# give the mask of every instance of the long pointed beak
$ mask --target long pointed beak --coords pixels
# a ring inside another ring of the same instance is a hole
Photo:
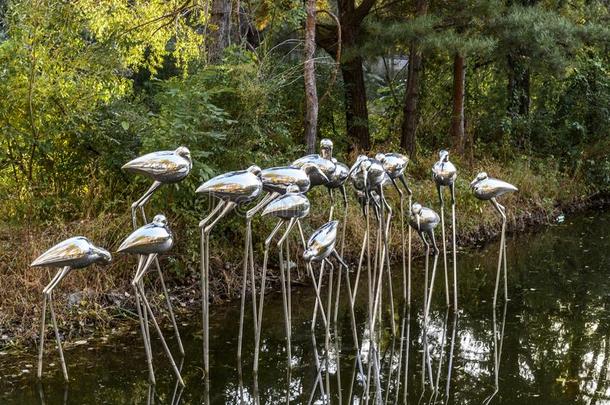
[[[364,171],[364,186],[363,184],[365,192],[366,193],[367,186],[368,182],[368,171]]]
[[[418,214],[416,214],[417,228],[419,232],[420,229],[420,215]]]
[[[470,184],[470,188],[474,188],[475,184],[477,183],[477,179],[475,178]]]

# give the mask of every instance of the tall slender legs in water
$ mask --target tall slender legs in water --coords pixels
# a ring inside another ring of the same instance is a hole
[[[446,149],[439,152],[439,160],[433,165],[432,172],[436,184],[439,197],[441,212],[442,243],[443,251],[443,260],[445,279],[446,305],[450,306],[449,289],[449,281],[447,264],[446,241],[444,214],[444,208],[443,187],[449,187],[451,191],[452,203],[452,228],[453,236],[452,240],[453,248],[454,294],[454,310],[457,311],[457,269],[456,260],[455,217],[455,181],[457,177],[457,169],[449,160],[449,153]]]
[[[497,198],[502,195],[508,193],[518,191],[517,187],[504,181],[488,177],[487,173],[481,171],[477,176],[470,184],[471,187],[476,197],[482,200],[489,200],[500,215],[502,219],[501,239],[500,244],[499,255],[495,288],[493,302],[494,307],[496,305],[500,274],[502,269],[502,262],[504,259],[504,286],[505,300],[508,300],[507,278],[507,274],[505,238],[506,224],[507,220],[505,207],[501,205],[497,202]]]

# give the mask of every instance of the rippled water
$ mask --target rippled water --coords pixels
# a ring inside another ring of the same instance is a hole
[[[423,280],[423,260],[414,262],[413,306],[409,312],[399,302],[401,283],[400,268],[395,266],[396,312],[394,316],[396,335],[392,336],[389,310],[385,296],[383,327],[375,336],[379,353],[380,372],[368,371],[370,363],[364,355],[364,378],[360,375],[353,343],[347,296],[342,294],[337,329],[333,330],[328,371],[322,373],[322,387],[333,403],[363,403],[366,374],[370,375],[371,403],[375,403],[374,391],[378,391],[377,401],[383,403],[431,403],[480,404],[491,398],[491,404],[574,404],[605,403],[610,400],[609,362],[610,358],[610,234],[610,213],[591,213],[568,219],[564,224],[549,227],[534,235],[519,235],[508,240],[509,295],[511,299],[506,306],[501,299],[495,313],[492,304],[498,243],[459,255],[460,313],[457,317],[446,311],[441,260],[428,327],[424,328],[422,304]],[[251,318],[247,314],[241,379],[236,358],[239,304],[213,308],[211,320],[211,378],[208,388],[202,379],[202,343],[199,316],[180,320],[186,355],[181,367],[187,388],[179,389],[158,342],[153,342],[158,386],[149,388],[143,347],[135,323],[132,333],[125,336],[89,340],[88,344],[65,350],[71,379],[69,386],[63,383],[56,352],[48,345],[43,382],[38,384],[35,377],[36,353],[0,356],[0,404],[63,404],[204,403],[305,403],[322,400],[317,380],[316,353],[324,360],[324,328],[318,323],[314,341],[310,329],[315,295],[310,287],[293,290],[292,374],[287,374],[284,321],[281,294],[269,294],[265,304],[260,371],[257,380],[252,375],[253,335]],[[361,285],[356,311],[359,338],[365,355],[371,346],[366,325],[366,286]],[[493,396],[497,374],[498,392]]]

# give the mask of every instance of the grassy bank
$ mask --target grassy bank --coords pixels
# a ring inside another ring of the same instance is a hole
[[[127,209],[121,213],[100,215],[92,219],[68,223],[30,223],[0,227],[0,273],[3,277],[0,292],[0,346],[27,344],[36,338],[42,289],[52,275],[53,270],[28,268],[29,263],[50,246],[70,236],[85,235],[100,245],[114,251],[121,241],[131,230],[129,214]],[[509,230],[517,230],[531,224],[550,222],[564,209],[585,205],[597,191],[596,187],[575,175],[566,176],[552,160],[538,161],[528,159],[503,162],[484,160],[472,165],[465,161],[456,163],[460,171],[457,183],[458,243],[462,247],[476,244],[494,237],[499,231],[500,220],[489,203],[476,200],[467,186],[479,170],[486,170],[490,176],[501,178],[518,186],[520,192],[503,198],[503,203],[508,207]],[[67,340],[89,334],[93,331],[134,321],[134,301],[129,282],[134,273],[135,257],[115,254],[112,265],[75,271],[61,283],[55,294],[58,320]],[[167,212],[178,242],[172,253],[161,259],[178,313],[199,310],[199,247],[197,222]],[[212,268],[211,288],[215,304],[238,296],[241,279],[241,261],[243,216],[234,216],[216,229],[210,261]],[[409,177],[414,193],[414,201],[438,210],[437,194],[430,175],[433,158],[409,166]],[[348,186],[349,202],[345,250],[345,256],[352,261],[357,256],[365,227],[365,223],[350,186]],[[313,190],[310,195],[312,210],[310,217],[303,223],[307,235],[326,220],[329,211],[326,190]],[[262,242],[275,223],[258,219],[254,222],[255,260],[262,263]],[[397,219],[393,225],[390,250],[394,257],[400,256],[400,223]],[[393,189],[388,191],[398,219],[398,197]],[[160,288],[153,282],[153,300],[161,301]],[[414,255],[422,255],[422,246],[414,236]],[[272,265],[269,288],[274,289],[277,278]],[[343,219],[342,205],[338,201],[334,218]],[[162,190],[154,204],[163,206]],[[291,243],[295,255],[300,254],[295,243]]]

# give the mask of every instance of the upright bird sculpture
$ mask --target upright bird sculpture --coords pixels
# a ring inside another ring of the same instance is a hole
[[[433,165],[432,172],[437,189],[440,205],[441,228],[442,236],[443,260],[445,280],[446,305],[450,305],[447,259],[444,212],[444,203],[443,188],[448,187],[451,192],[452,222],[452,239],[453,267],[454,301],[454,311],[457,311],[458,300],[457,295],[457,270],[456,237],[456,223],[455,210],[456,206],[455,193],[455,183],[457,176],[457,169],[449,160],[449,153],[446,149],[439,152],[439,160]]]
[[[502,265],[504,262],[504,284],[505,300],[508,300],[508,290],[506,254],[506,247],[505,234],[507,218],[506,215],[506,208],[498,203],[497,198],[505,194],[518,191],[518,188],[511,184],[501,180],[489,177],[486,172],[480,172],[470,184],[474,194],[478,199],[490,201],[496,210],[500,215],[502,219],[501,238],[496,281],[493,302],[494,308],[496,304],[499,282]]]
[[[152,364],[152,352],[150,336],[147,325],[149,316],[153,323],[163,347],[180,384],[184,385],[180,372],[172,355],[146,296],[142,279],[153,262],[157,261],[157,256],[170,250],[174,242],[173,235],[169,227],[165,215],[159,214],[154,217],[152,222],[137,229],[133,232],[122,242],[117,251],[119,253],[138,254],[138,264],[132,284],[135,294],[142,335],[145,347],[149,372],[149,378],[152,384],[156,381]]]

